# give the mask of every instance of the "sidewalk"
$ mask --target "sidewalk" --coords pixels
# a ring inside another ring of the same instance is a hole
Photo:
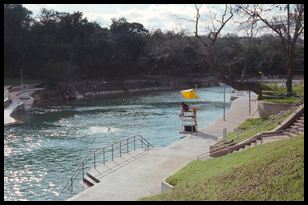
[[[10,94],[10,98],[12,101],[8,107],[4,109],[4,125],[7,125],[16,123],[16,121],[11,115],[14,111],[22,102],[21,103],[19,99],[16,95],[16,92],[13,92],[9,93],[8,89],[7,91],[8,86],[4,86],[4,97],[8,99]]]
[[[189,162],[196,159],[198,155],[208,151],[210,145],[214,143],[217,139],[222,137],[223,128],[227,128],[229,133],[248,117],[248,96],[244,95],[234,100],[231,106],[231,111],[226,113],[226,121],[220,119],[203,129],[199,129],[199,133],[195,135],[189,135],[181,140],[167,147],[159,148],[155,148],[146,153],[141,157],[110,174],[101,179],[101,182],[68,199],[68,200],[85,201],[83,200],[98,201],[129,201],[138,200],[139,198],[160,193],[161,189],[161,182],[175,171],[182,167]],[[254,101],[251,104],[251,114],[256,109],[256,105]]]
[[[4,125],[8,125],[13,124],[18,122],[19,121],[10,116],[15,110],[17,107],[23,104],[25,109],[30,108],[34,101],[35,100],[31,97],[28,99],[22,99],[20,98],[20,94],[22,93],[26,95],[31,96],[34,91],[44,89],[42,88],[35,88],[29,89],[22,91],[18,91],[10,92],[7,90],[7,86],[4,86],[4,94],[5,98],[9,98],[8,97],[11,99],[11,103],[8,107],[4,109]]]

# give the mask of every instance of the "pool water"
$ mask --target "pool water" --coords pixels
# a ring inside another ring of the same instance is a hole
[[[59,193],[84,155],[93,149],[105,146],[136,134],[140,134],[156,147],[162,147],[167,146],[181,139],[181,122],[179,117],[182,101],[198,107],[198,127],[205,127],[223,115],[223,86],[217,87],[196,89],[200,99],[190,100],[184,100],[179,91],[180,90],[159,91],[154,92],[129,94],[117,96],[86,99],[64,104],[60,106],[50,106],[43,108],[35,108],[19,117],[24,120],[24,124],[4,127],[4,200],[8,201],[15,200],[65,200],[68,196]],[[230,108],[230,94],[231,88],[227,86],[226,95],[227,110]]]

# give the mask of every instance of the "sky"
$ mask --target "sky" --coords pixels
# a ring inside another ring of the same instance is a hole
[[[194,30],[194,22],[187,21],[182,19],[194,20],[196,14],[195,5],[193,4],[23,4],[23,6],[32,11],[34,17],[37,17],[42,8],[53,9],[60,12],[67,12],[71,13],[75,11],[79,11],[83,13],[85,18],[86,16],[89,21],[96,21],[101,27],[109,27],[111,24],[111,18],[116,18],[125,17],[128,22],[137,22],[143,24],[149,31],[153,31],[157,29],[164,31],[174,30],[176,32],[183,30],[188,34],[193,34]],[[199,34],[203,34],[209,32],[209,25],[211,25],[210,16],[217,15],[217,19],[221,15],[225,7],[225,4],[203,4],[200,10],[201,19],[199,25]],[[239,30],[236,21],[240,20],[235,18],[230,21],[223,30],[221,34],[223,35],[227,33],[234,33],[238,35],[244,35],[244,31]]]

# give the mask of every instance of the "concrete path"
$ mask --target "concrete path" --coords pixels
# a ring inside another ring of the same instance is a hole
[[[9,94],[8,88],[11,86],[4,86],[4,99],[8,98],[8,92]]]
[[[4,125],[14,124],[18,121],[12,117],[11,116],[15,109],[22,104],[28,105],[26,106],[30,108],[33,102],[35,100],[31,97],[28,99],[20,99],[20,96],[24,95],[29,96],[30,96],[32,95],[34,91],[42,90],[44,88],[37,88],[29,89],[21,91],[8,92],[7,87],[8,89],[8,86],[4,86],[4,92],[5,98],[7,98],[11,99],[12,102],[11,103],[8,107],[4,109]]]
[[[15,120],[12,116],[11,118],[11,112],[12,114],[14,110],[21,104],[23,104],[23,102],[16,101],[12,101],[12,103],[5,109],[4,110],[4,125],[7,125],[12,124],[17,122],[16,119]]]
[[[206,128],[200,130],[199,134],[193,135],[189,135],[181,140],[167,147],[151,149],[149,152],[145,152],[142,157],[137,159],[106,176],[101,179],[101,182],[72,197],[67,200],[85,201],[83,200],[98,201],[104,200],[111,201],[129,201],[138,200],[139,198],[160,193],[161,189],[161,181],[162,181],[176,171],[184,166],[189,162],[196,159],[198,155],[208,151],[210,145],[214,143],[217,139],[222,137],[222,129],[226,127],[230,132],[248,117],[248,96],[244,95],[234,100],[231,106],[231,111],[226,113],[226,121],[220,119]],[[256,109],[256,104],[252,102],[252,110]]]
[[[18,106],[24,102],[22,102],[20,101],[18,96],[16,96],[17,92],[13,92],[9,93],[8,89],[7,91],[8,86],[5,86],[4,88],[4,92],[5,98],[7,98],[11,99],[11,103],[8,107],[4,109],[4,125],[6,125],[16,123],[16,119],[14,119],[11,115]]]

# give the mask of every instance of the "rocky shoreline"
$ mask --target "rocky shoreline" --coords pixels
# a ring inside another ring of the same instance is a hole
[[[188,88],[188,87],[192,88],[196,86],[199,87],[211,87],[219,85],[219,81],[215,78],[189,78],[177,79],[165,78],[163,79],[149,79],[127,80],[116,80],[108,81],[104,80],[90,81],[66,82],[61,83],[57,83],[54,87],[50,88],[40,91],[36,92],[33,97],[35,98],[34,106],[40,106],[49,105],[65,101],[70,101],[84,98],[100,96],[104,96],[121,94],[130,93],[143,92],[164,90]]]

